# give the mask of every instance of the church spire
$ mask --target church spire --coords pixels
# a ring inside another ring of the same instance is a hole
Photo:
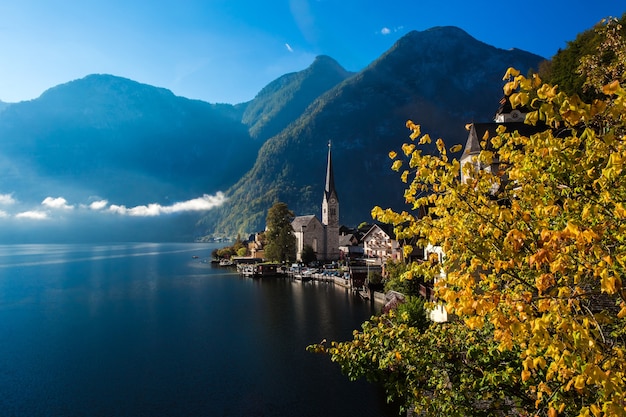
[[[334,180],[334,176],[332,164],[331,153],[331,142],[329,139],[328,146],[328,151],[327,170],[326,174],[325,193],[325,198],[328,199],[330,198],[331,194],[335,194],[335,199],[337,198],[335,189]]]

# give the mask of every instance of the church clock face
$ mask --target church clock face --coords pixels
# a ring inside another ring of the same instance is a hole
[[[336,203],[335,202],[335,199],[333,198],[331,198],[329,202],[332,204]]]

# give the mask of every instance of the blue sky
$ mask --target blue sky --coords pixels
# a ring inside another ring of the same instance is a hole
[[[109,73],[171,90],[178,95],[213,102],[238,103],[252,99],[260,89],[283,74],[304,69],[320,54],[330,55],[348,70],[357,71],[365,67],[411,30],[424,30],[436,26],[451,25],[460,27],[479,40],[502,49],[520,48],[549,58],[580,32],[589,28],[605,16],[621,16],[626,10],[623,0],[547,0],[542,2],[381,0],[173,0],[5,0],[0,3],[0,101],[11,102],[33,99],[49,88],[94,73]]]

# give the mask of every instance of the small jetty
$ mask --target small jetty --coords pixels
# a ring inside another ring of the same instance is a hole
[[[306,267],[300,264],[293,264],[290,268],[277,263],[262,262],[259,258],[240,257],[220,261],[220,266],[235,266],[238,274],[244,277],[256,279],[274,277],[285,277],[300,282],[314,282],[325,283],[334,285],[351,290],[355,294],[366,300],[380,301],[384,298],[384,294],[379,295],[369,288],[367,281],[368,273],[381,268],[374,266],[353,266],[338,268],[332,268],[324,267],[320,268]]]
[[[326,269],[308,268],[295,265],[285,272],[287,276],[299,281],[312,281],[336,284],[346,288],[352,288],[352,278],[349,272],[338,269]]]

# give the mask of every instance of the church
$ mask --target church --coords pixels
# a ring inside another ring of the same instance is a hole
[[[329,141],[325,186],[322,202],[321,209],[322,216],[321,221],[314,215],[297,216],[292,222],[292,226],[296,240],[296,257],[298,261],[302,261],[302,254],[303,250],[306,246],[310,246],[315,253],[318,260],[325,261],[332,261],[340,259],[339,243],[339,203],[337,193],[335,188],[331,152],[331,145]]]

